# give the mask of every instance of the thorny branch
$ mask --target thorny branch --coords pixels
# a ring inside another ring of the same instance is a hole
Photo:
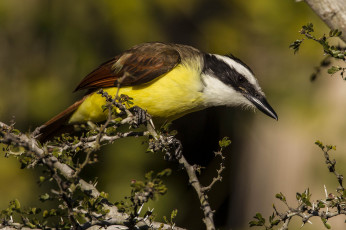
[[[214,220],[213,218],[214,212],[211,208],[210,203],[209,205],[208,197],[205,191],[203,191],[203,187],[200,183],[196,174],[196,168],[191,165],[190,165],[184,157],[183,157],[179,159],[179,163],[182,164],[186,171],[189,178],[189,181],[195,190],[199,198],[200,203],[204,214],[204,222],[208,230],[215,229]]]
[[[16,145],[24,148],[37,156],[47,168],[54,172],[53,177],[57,182],[58,186],[61,191],[59,195],[66,196],[65,192],[66,188],[61,187],[63,179],[59,176],[64,176],[64,179],[75,180],[80,189],[89,196],[93,198],[100,198],[101,194],[93,184],[89,183],[78,177],[75,170],[66,164],[61,163],[56,157],[50,155],[50,153],[39,145],[36,140],[24,134],[14,134],[10,132],[13,128],[1,122],[0,123],[1,137],[0,142],[9,145]],[[117,207],[106,199],[102,199],[102,206],[109,212],[102,221],[98,220],[97,215],[93,216],[91,221],[83,225],[78,226],[79,229],[87,229],[93,226],[101,226],[122,225],[127,226],[128,219],[127,215],[118,211]],[[138,218],[137,229],[146,229],[150,227],[157,230],[161,225],[165,229],[172,229],[167,225],[162,223],[154,222],[150,223],[142,218]],[[8,222],[0,223],[0,228],[8,226],[19,229],[25,226],[22,224]],[[183,229],[177,227],[174,229]],[[71,214],[70,217],[74,217]]]
[[[160,149],[168,152],[173,149],[175,152],[174,154],[179,163],[183,166],[189,178],[189,182],[192,186],[197,194],[200,202],[201,208],[204,214],[204,221],[207,230],[212,230],[216,229],[214,222],[214,212],[211,207],[209,202],[207,193],[217,181],[223,180],[221,174],[225,168],[224,167],[224,162],[223,162],[225,158],[222,154],[223,148],[227,147],[231,142],[226,138],[219,142],[220,147],[219,151],[215,153],[216,156],[220,156],[222,161],[220,165],[220,169],[217,172],[217,177],[213,179],[209,186],[204,187],[201,184],[196,173],[200,171],[199,166],[189,164],[185,157],[182,154],[182,147],[180,141],[173,137],[165,138],[160,137],[160,139],[152,142],[150,148],[156,151]],[[172,153],[169,154],[171,159]]]
[[[190,165],[187,161],[183,156],[177,161],[182,165],[186,171],[189,178],[189,181],[195,190],[199,198],[200,204],[204,214],[204,218],[203,220],[206,226],[207,230],[211,230],[215,229],[214,218],[214,212],[211,207],[209,202],[207,192],[213,187],[215,183],[222,180],[221,174],[225,168],[224,165],[224,160],[225,158],[222,153],[223,148],[228,146],[231,142],[226,138],[219,142],[220,150],[214,154],[217,156],[220,156],[222,161],[220,167],[217,171],[217,177],[214,177],[212,182],[206,187],[202,186],[198,179],[196,172],[199,171],[198,167]]]
[[[298,203],[297,207],[294,208],[287,203],[286,198],[282,193],[276,194],[276,198],[282,201],[287,206],[287,211],[283,212],[279,212],[273,204],[274,212],[269,218],[269,222],[268,224],[259,212],[254,217],[255,220],[249,222],[250,226],[261,226],[268,230],[273,228],[281,223],[282,225],[278,230],[287,230],[292,217],[297,216],[301,218],[303,227],[307,223],[311,223],[310,219],[313,217],[319,217],[327,229],[332,228],[328,222],[330,218],[341,215],[346,215],[346,191],[343,185],[343,176],[337,172],[335,167],[336,163],[335,159],[331,160],[329,154],[329,150],[336,150],[336,147],[331,145],[323,145],[321,141],[316,141],[315,145],[318,145],[323,152],[326,164],[330,172],[335,175],[339,184],[336,190],[336,193],[328,193],[326,187],[324,187],[326,197],[315,201],[311,201],[311,194],[308,188],[302,193],[296,193],[296,199]]]
[[[114,100],[107,105],[109,110],[112,105],[117,104],[118,108],[127,115],[124,119],[114,121],[113,116],[109,117],[104,125],[100,127],[95,126],[98,132],[81,138],[77,143],[75,139],[70,138],[62,139],[63,146],[53,142],[49,142],[42,147],[32,136],[23,134],[17,131],[10,125],[0,122],[0,142],[9,146],[20,147],[25,150],[19,155],[33,155],[32,160],[28,166],[31,167],[38,164],[43,165],[51,172],[53,178],[58,186],[58,191],[53,192],[61,198],[68,208],[67,215],[72,224],[70,227],[76,229],[87,229],[96,226],[104,227],[114,225],[128,226],[129,228],[144,229],[150,228],[157,229],[171,229],[171,225],[155,222],[147,218],[136,217],[135,226],[129,225],[129,215],[119,212],[118,208],[106,199],[103,194],[96,189],[95,185],[87,182],[79,177],[79,173],[84,166],[89,163],[88,160],[91,154],[98,149],[102,145],[111,143],[117,139],[130,136],[140,136],[149,135],[149,131],[139,132],[116,133],[116,135],[111,135],[108,131],[108,125],[111,124],[113,129],[125,124],[136,125],[140,125],[140,121],[138,121],[138,117],[123,105]],[[84,224],[80,223],[75,219],[76,211],[71,189],[68,185],[73,183],[86,195],[95,200],[99,200],[99,204],[103,208],[97,211],[102,211],[105,213],[92,212],[85,216],[88,221]],[[84,162],[77,167],[62,161],[59,156],[64,152],[77,152],[82,150],[88,153]],[[14,223],[12,217],[8,220],[3,220],[0,227],[4,227],[21,228],[33,223]],[[52,152],[59,153],[56,157]],[[183,229],[176,226],[174,229]],[[41,227],[37,223],[35,227]]]
[[[222,173],[225,169],[224,162],[225,158],[222,153],[221,151],[217,151],[219,152],[215,152],[215,156],[219,156],[221,159],[221,161],[219,169],[217,169],[217,177],[214,177],[212,181],[209,185],[204,187],[203,189],[203,193],[204,191],[206,192],[211,190],[212,188],[218,181],[222,181],[222,177],[221,175]]]
[[[0,143],[6,144],[9,155],[13,149],[20,147],[20,154],[16,153],[16,156],[22,157],[25,167],[34,167],[38,165],[42,165],[47,168],[58,187],[58,190],[52,190],[52,194],[65,204],[66,209],[65,215],[69,221],[61,219],[58,228],[90,229],[94,227],[103,228],[110,226],[122,226],[122,229],[182,229],[174,225],[155,222],[149,216],[139,217],[139,213],[135,215],[130,215],[119,211],[118,207],[110,202],[104,192],[98,191],[95,184],[89,183],[79,177],[80,172],[87,164],[94,163],[91,159],[92,155],[103,145],[107,145],[118,139],[132,136],[136,137],[149,136],[149,149],[155,152],[160,151],[164,152],[169,159],[177,159],[187,172],[191,184],[198,195],[204,215],[204,221],[207,229],[215,229],[213,218],[214,213],[209,203],[207,193],[217,181],[222,181],[221,173],[224,169],[222,149],[228,145],[230,141],[220,143],[220,150],[214,154],[221,157],[222,163],[217,171],[217,175],[209,185],[205,187],[201,185],[196,174],[198,167],[190,165],[182,154],[182,147],[180,141],[173,137],[165,134],[157,134],[149,114],[137,107],[127,108],[128,98],[119,97],[114,99],[101,89],[99,93],[106,99],[107,103],[103,109],[108,111],[108,117],[105,124],[99,125],[88,122],[87,133],[78,138],[68,136],[64,136],[44,144],[43,146],[37,142],[33,135],[26,135],[14,129],[13,125],[8,125],[0,122]],[[11,215],[11,219],[3,219],[0,228],[7,227],[18,229],[23,227],[40,228],[52,227],[43,224],[38,221],[26,219],[21,223],[14,222],[12,218],[13,211],[25,213],[13,208],[7,211]],[[147,126],[147,131],[139,131],[117,132],[118,127],[126,124],[136,128],[143,124]],[[72,158],[78,152],[87,153],[81,164],[73,163]],[[79,189],[85,196],[84,200],[89,201],[86,209],[84,201],[76,201],[74,194]],[[52,210],[45,216],[54,215]],[[86,222],[80,222],[80,217],[84,218]],[[148,193],[139,193],[139,197],[144,195]],[[143,197],[145,202],[150,198]]]

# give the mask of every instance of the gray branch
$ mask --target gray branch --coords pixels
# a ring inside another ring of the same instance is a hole
[[[320,18],[332,29],[337,29],[341,31],[342,31],[341,39],[345,42],[346,42],[346,4],[345,0],[305,0],[305,1]]]
[[[22,134],[23,133],[14,134],[9,131],[13,128],[5,123],[0,122],[0,129],[1,133],[0,143],[8,144],[12,144],[23,147],[30,152],[36,155],[37,158],[42,160],[43,164],[47,166],[48,168],[58,170],[60,174],[67,179],[75,179],[83,192],[85,192],[94,198],[100,197],[100,193],[93,184],[91,184],[76,176],[76,171],[64,163],[60,163],[58,159],[47,152],[46,148],[40,147],[36,140],[28,135]],[[128,227],[129,215],[119,212],[117,207],[109,202],[105,202],[103,206],[110,211],[105,217],[103,221],[92,221],[82,226],[82,229],[129,229]],[[173,227],[167,224],[156,222],[150,222],[143,218],[137,218],[137,223],[134,229],[167,229],[184,230],[183,228]],[[24,226],[18,223],[7,223],[7,225],[0,224],[0,229],[22,229]],[[93,142],[96,139],[91,137],[89,141]],[[113,141],[112,139],[108,140],[106,136],[104,141]]]
[[[217,177],[213,179],[209,186],[203,187],[200,183],[196,174],[196,167],[189,164],[182,154],[182,147],[180,141],[172,136],[168,136],[156,133],[150,115],[143,111],[137,109],[132,112],[123,105],[119,103],[105,92],[100,89],[99,93],[106,98],[109,114],[106,123],[99,127],[93,124],[88,123],[90,127],[97,131],[96,134],[85,137],[81,137],[77,143],[67,141],[59,145],[48,143],[41,147],[33,135],[27,135],[13,131],[13,127],[0,122],[0,143],[22,147],[28,152],[35,155],[34,163],[30,163],[30,167],[34,167],[38,162],[41,163],[55,173],[57,185],[61,182],[60,176],[74,183],[86,194],[93,198],[99,198],[100,196],[105,200],[102,203],[104,209],[109,211],[102,219],[96,214],[89,214],[86,224],[80,225],[71,213],[81,211],[70,208],[68,216],[73,224],[80,229],[171,229],[184,230],[173,225],[154,222],[148,218],[136,217],[120,212],[117,207],[104,198],[94,185],[85,181],[78,176],[80,171],[88,162],[91,153],[103,145],[109,144],[118,139],[133,136],[153,136],[148,147],[153,151],[163,151],[171,159],[176,158],[181,165],[183,165],[188,175],[190,183],[197,193],[204,216],[203,220],[207,230],[216,230],[213,219],[214,213],[209,203],[207,193],[217,181],[221,181],[221,174],[224,169],[223,161],[224,159],[221,152],[222,146],[220,151],[215,154],[221,157],[221,162],[220,167],[217,171]],[[76,168],[71,167],[52,155],[52,151],[62,152],[65,151],[71,152],[82,151],[87,153],[86,159],[81,165]],[[138,132],[132,131],[110,135],[107,134],[108,125],[117,128],[124,124],[129,124],[134,127],[144,123],[147,127],[147,131]],[[125,113],[128,117],[114,123],[112,111],[113,106],[119,109]],[[4,227],[9,227],[15,229],[20,229],[26,225],[8,221],[4,224],[0,223],[0,228]],[[60,194],[65,194],[64,188],[60,187]],[[146,118],[141,120],[139,117]]]
[[[206,226],[207,230],[215,230],[214,219],[213,221],[214,212],[211,208],[210,203],[209,205],[208,197],[205,192],[204,188],[200,183],[197,177],[195,168],[187,162],[187,161],[183,155],[179,160],[179,163],[183,165],[188,175],[189,179],[189,181],[198,195],[199,199],[204,215],[204,222]]]

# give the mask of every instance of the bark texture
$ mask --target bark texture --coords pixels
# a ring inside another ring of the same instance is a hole
[[[346,42],[346,1],[344,0],[304,0],[322,20],[332,29],[338,29],[343,32],[342,33],[341,39],[345,42]]]

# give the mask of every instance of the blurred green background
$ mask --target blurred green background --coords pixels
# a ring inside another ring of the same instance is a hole
[[[212,208],[216,210],[216,224],[221,229],[248,229],[248,223],[257,211],[267,216],[272,213],[272,203],[278,203],[274,197],[277,192],[283,192],[290,203],[295,204],[295,192],[302,192],[309,186],[315,199],[324,197],[323,184],[332,192],[336,187],[336,179],[328,173],[321,151],[313,144],[316,139],[338,146],[336,156],[340,172],[345,174],[346,152],[346,125],[345,121],[346,83],[338,77],[322,76],[312,83],[308,80],[314,66],[318,65],[323,55],[321,48],[314,43],[306,43],[297,56],[288,47],[290,43],[300,37],[298,31],[303,23],[312,22],[319,31],[328,32],[328,28],[323,23],[303,2],[266,0],[214,0],[161,0],[91,1],[33,0],[29,1],[13,0],[1,0],[0,5],[0,121],[9,122],[14,116],[17,128],[26,131],[30,131],[70,105],[84,93],[71,93],[81,79],[100,64],[122,51],[136,44],[149,41],[159,41],[189,44],[207,52],[224,54],[231,53],[245,61],[255,72],[268,100],[279,115],[278,123],[261,113],[232,108],[213,108],[192,114],[178,120],[174,124],[184,145],[184,153],[192,163],[198,163],[207,167],[201,179],[207,183],[214,175],[218,161],[213,160],[213,151],[217,149],[218,140],[224,136],[229,136],[233,144],[227,151],[228,157],[227,168],[223,182],[218,184],[210,195]],[[149,204],[158,213],[157,220],[162,221],[162,215],[169,216],[172,209],[178,208],[177,225],[194,229],[203,229],[202,216],[195,193],[188,185],[186,176],[175,164],[164,161],[161,155],[144,153],[146,146],[141,143],[146,140],[124,139],[102,149],[99,163],[88,167],[84,177],[93,180],[97,177],[99,189],[108,192],[112,201],[120,200],[130,192],[129,184],[132,179],[142,180],[144,173],[153,170],[158,171],[168,167],[173,169],[173,175],[167,179],[168,194]],[[50,187],[37,187],[38,176],[41,170],[20,170],[17,160],[4,158],[2,152],[0,163],[0,209],[4,209],[12,198],[18,198],[24,206],[37,205],[37,197]],[[343,217],[330,220],[333,229],[345,229]],[[308,225],[303,229],[325,229],[319,219],[312,219],[314,225]],[[300,228],[301,222],[296,220],[291,229]]]

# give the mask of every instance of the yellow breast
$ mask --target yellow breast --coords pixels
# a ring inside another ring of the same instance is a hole
[[[189,67],[183,64],[180,64],[169,72],[161,76],[155,80],[147,84],[125,87],[120,88],[119,95],[125,94],[133,98],[134,105],[136,105],[146,110],[157,120],[163,121],[176,119],[188,113],[205,108],[204,107],[202,93],[203,85],[200,78],[200,73],[197,68]],[[91,93],[79,107],[70,118],[69,123],[76,123],[90,121],[98,122],[106,119],[107,112],[103,112],[101,106],[105,104],[105,99],[100,95],[96,93]],[[114,96],[117,91],[117,87],[112,87],[104,89],[108,94]]]

